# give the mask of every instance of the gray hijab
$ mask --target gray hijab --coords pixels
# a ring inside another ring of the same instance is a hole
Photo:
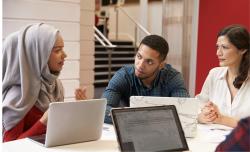
[[[3,43],[3,54],[2,67],[3,73],[2,82],[2,92],[3,128],[4,132],[9,130],[13,128],[27,114],[34,105],[43,112],[47,110],[50,102],[62,101],[64,97],[63,96],[63,88],[61,82],[57,79],[58,75],[55,75],[51,73],[47,64],[49,59],[50,54],[56,40],[59,31],[53,27],[43,23],[29,25],[14,33],[13,33],[6,38]]]

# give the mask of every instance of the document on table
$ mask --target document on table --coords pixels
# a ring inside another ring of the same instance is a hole
[[[114,130],[113,125],[108,124],[104,124],[103,127],[102,131],[102,135],[101,139],[108,140],[116,140],[116,135]]]
[[[203,141],[213,143],[213,142],[215,143],[219,143],[223,141],[224,139],[225,141],[226,136],[231,132],[233,128],[222,125],[214,124],[206,124],[204,125],[200,124],[199,127],[199,129],[202,133],[202,137],[200,139]]]

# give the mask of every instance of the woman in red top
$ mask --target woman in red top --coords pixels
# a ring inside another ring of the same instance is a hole
[[[58,78],[64,64],[64,61],[67,56],[63,50],[64,42],[60,34],[59,30],[49,25],[42,23],[29,25],[16,32],[9,35],[5,40],[3,44],[3,77],[2,92],[3,102],[2,100],[3,119],[2,123],[3,129],[3,140],[4,142],[36,135],[44,134],[46,132],[47,114],[49,103],[54,102],[59,102],[64,100],[64,95],[62,83]],[[78,89],[75,91],[76,99],[86,99],[85,93],[85,89]]]

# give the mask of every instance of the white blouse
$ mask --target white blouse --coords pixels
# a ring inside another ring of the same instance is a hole
[[[250,116],[250,81],[249,76],[247,79],[242,85],[241,87],[236,94],[232,102],[231,101],[231,96],[226,79],[226,76],[228,68],[226,67],[217,67],[210,70],[209,74],[206,79],[201,92],[196,97],[202,101],[211,101],[217,105],[219,109],[221,114],[233,117],[240,119],[245,117]]]

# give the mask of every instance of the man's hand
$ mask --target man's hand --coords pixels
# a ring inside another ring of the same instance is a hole
[[[79,87],[81,88],[77,88],[75,91],[75,99],[78,100],[83,100],[87,99],[86,92],[86,87]]]

